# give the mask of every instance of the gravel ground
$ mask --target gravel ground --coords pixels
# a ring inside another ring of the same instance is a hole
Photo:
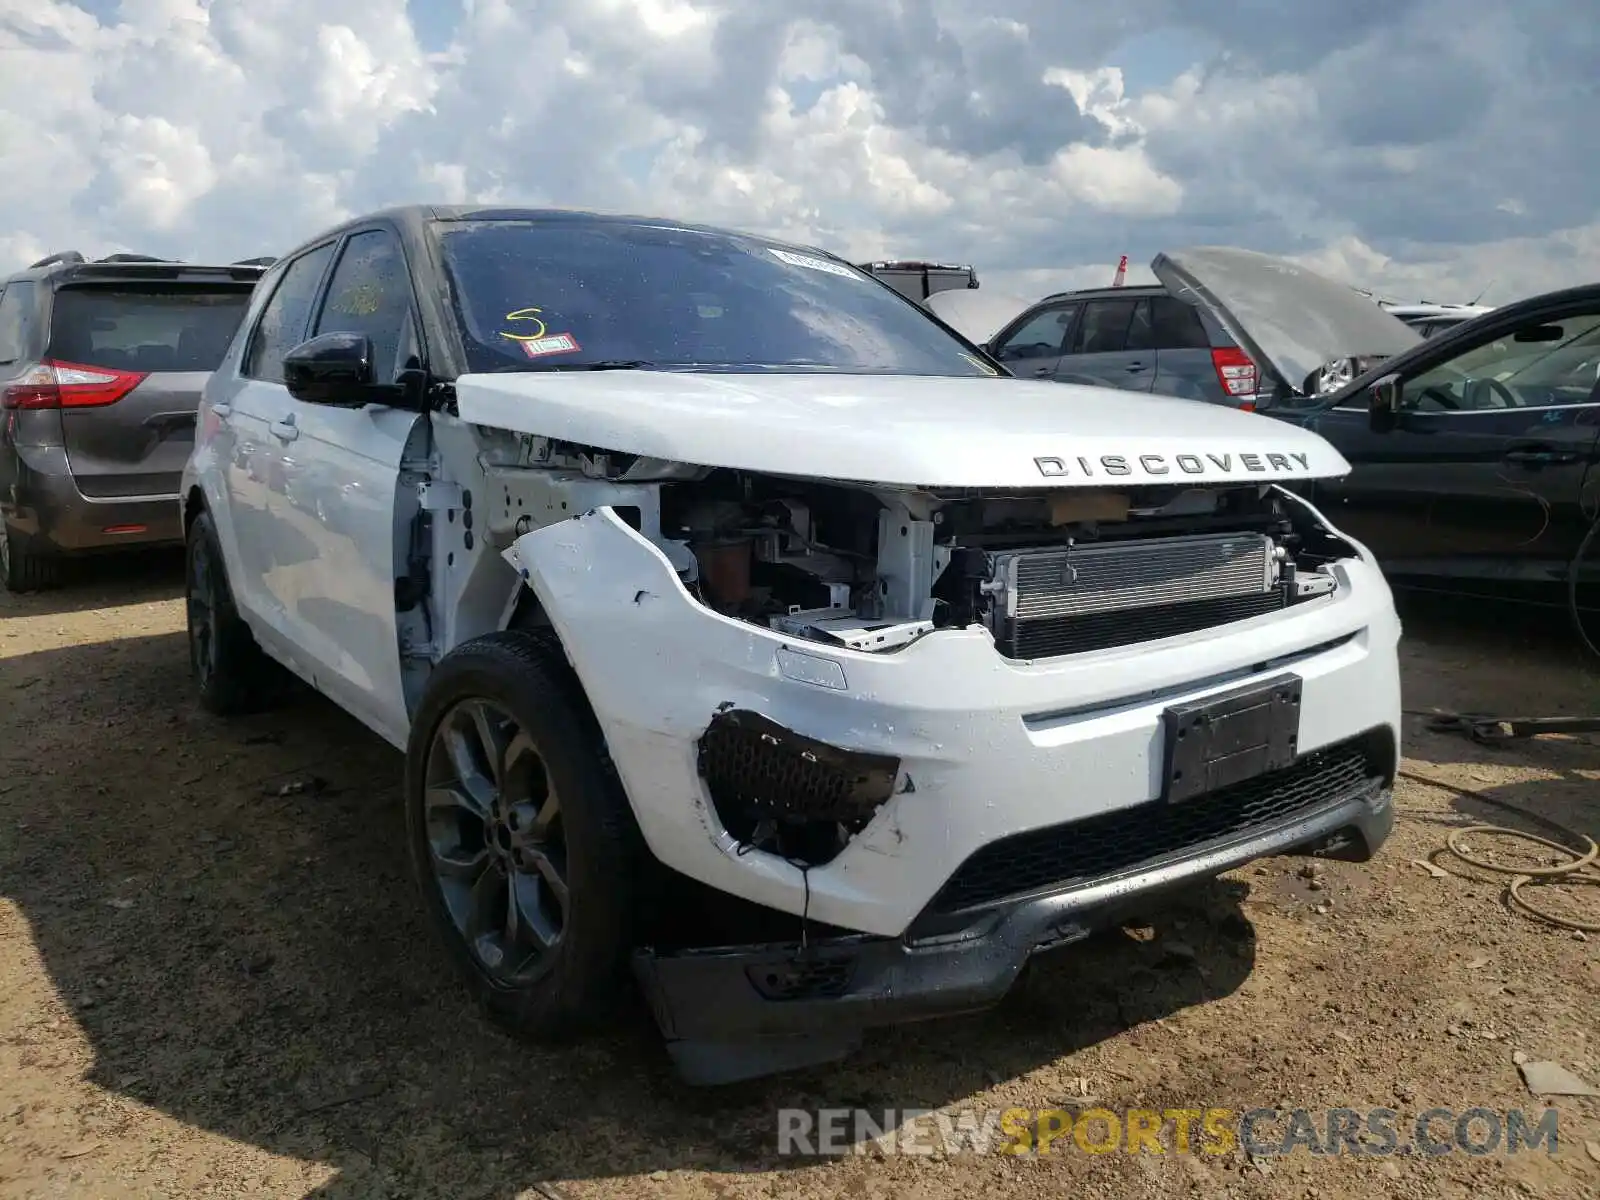
[[[54,595],[0,598],[0,1196],[794,1197],[1123,1196],[1600,1196],[1600,1098],[1559,1098],[1559,1152],[1397,1158],[1079,1152],[1070,1145],[1043,1157],[860,1155],[800,1161],[776,1156],[777,1109],[832,1107],[1392,1107],[1406,1120],[1432,1106],[1542,1109],[1521,1080],[1514,1056],[1551,1060],[1600,1083],[1600,935],[1572,935],[1506,909],[1499,879],[1466,869],[1441,877],[1421,864],[1455,827],[1487,821],[1538,829],[1505,804],[1600,836],[1600,737],[1483,748],[1409,720],[1398,832],[1374,864],[1328,864],[1308,879],[1300,862],[1272,859],[1200,889],[1133,928],[1047,959],[996,1013],[880,1034],[850,1063],[714,1094],[677,1084],[651,1027],[636,1021],[610,1037],[555,1050],[516,1045],[484,1025],[448,973],[414,900],[402,853],[397,754],[314,696],[266,716],[225,724],[199,714],[189,697],[177,561],[98,570]],[[1407,611],[1407,707],[1557,713],[1600,712],[1600,682],[1549,618],[1518,622],[1438,611]],[[1598,897],[1571,888],[1563,902],[1600,920]]]

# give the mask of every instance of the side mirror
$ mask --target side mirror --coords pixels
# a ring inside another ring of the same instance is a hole
[[[1397,424],[1402,402],[1403,390],[1399,375],[1384,375],[1372,384],[1369,390],[1369,425],[1374,433],[1387,433],[1393,430]]]
[[[291,349],[283,358],[285,386],[295,399],[310,403],[355,407],[375,402],[388,402],[391,389],[378,387],[375,382],[374,355],[371,339],[362,333],[332,332],[317,336]]]

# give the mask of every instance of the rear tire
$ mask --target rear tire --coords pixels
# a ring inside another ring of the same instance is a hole
[[[542,1042],[574,1036],[607,1025],[629,993],[628,960],[633,946],[643,842],[579,683],[550,639],[525,631],[505,631],[470,640],[449,654],[433,671],[413,722],[407,757],[405,798],[412,865],[427,911],[458,972],[494,1023],[521,1037]]]
[[[36,552],[27,541],[0,525],[0,581],[7,591],[19,594],[50,589],[59,585],[61,574],[61,560],[57,557]]]
[[[186,605],[190,665],[201,707],[214,715],[226,716],[258,711],[277,697],[279,672],[255,642],[254,636],[238,614],[232,596],[219,543],[210,514],[202,511],[190,525],[186,545]]]

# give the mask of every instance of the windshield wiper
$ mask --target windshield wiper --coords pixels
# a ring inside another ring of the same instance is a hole
[[[494,373],[509,372],[529,373],[628,370],[650,369],[657,364],[648,360],[630,360],[617,359],[574,363],[524,364],[510,364],[492,369]]]

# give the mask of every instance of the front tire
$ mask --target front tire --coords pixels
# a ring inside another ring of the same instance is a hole
[[[186,543],[186,612],[191,671],[201,707],[214,715],[229,716],[252,712],[266,706],[274,696],[277,682],[274,666],[263,653],[235,607],[218,538],[210,514],[202,511],[190,525]]]
[[[457,648],[435,668],[416,714],[408,747],[405,793],[410,854],[424,904],[456,967],[493,1021],[521,1037],[553,1041],[605,1025],[627,993],[627,962],[634,941],[639,833],[578,682],[550,639],[525,631],[506,631],[474,639]]]

